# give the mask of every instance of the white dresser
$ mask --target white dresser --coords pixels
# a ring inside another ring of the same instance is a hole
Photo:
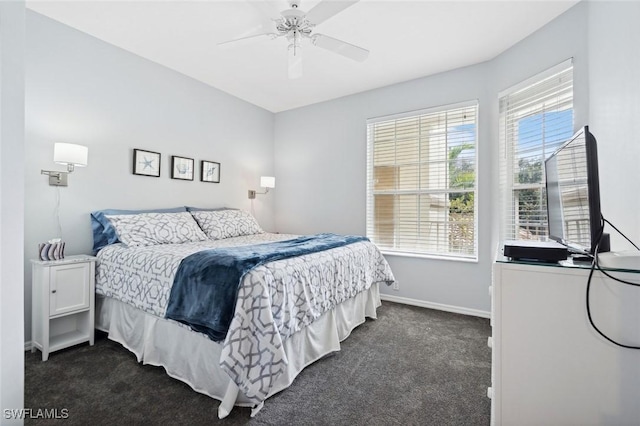
[[[530,264],[506,261],[497,261],[493,266],[492,305],[492,335],[490,339],[492,350],[492,383],[488,393],[492,400],[492,425],[640,425],[640,351],[621,348],[605,340],[590,326],[587,315],[585,298],[589,268],[555,264]],[[592,316],[597,326],[613,339],[629,345],[640,345],[640,288],[616,283],[596,271],[592,281],[590,296]],[[640,283],[640,271],[613,274],[621,278]]]

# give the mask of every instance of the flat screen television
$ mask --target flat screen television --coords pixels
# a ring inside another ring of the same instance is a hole
[[[569,247],[570,251],[594,254],[597,246],[599,252],[609,251],[608,235],[603,239],[603,220],[601,211],[598,168],[597,144],[594,136],[589,131],[588,126],[584,126],[557,150],[545,160],[545,172],[549,238]]]

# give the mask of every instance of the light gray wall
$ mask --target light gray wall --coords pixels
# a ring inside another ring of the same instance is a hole
[[[598,142],[599,172],[602,211],[604,216],[636,243],[640,244],[640,151],[640,59],[637,49],[640,38],[640,2],[589,2],[589,89],[590,101],[589,120],[590,128]],[[618,405],[611,417],[602,416],[602,423],[637,424],[639,420],[638,397],[638,384],[640,380],[640,366],[636,350],[618,349],[615,360],[609,365],[617,370],[618,384],[616,388]],[[623,299],[616,310],[607,314],[620,324],[629,324],[635,332],[639,329],[638,308],[640,304],[640,288],[633,288],[628,298]],[[605,230],[610,233],[612,249],[617,251],[634,249],[610,227]],[[628,344],[639,346],[640,341],[622,340]],[[622,339],[629,339],[635,334],[629,333]],[[620,284],[621,290],[629,287]]]
[[[276,172],[279,182],[276,198],[277,228],[282,232],[305,233],[326,231],[361,234],[365,232],[366,164],[366,119],[386,115],[475,99],[479,99],[478,184],[478,221],[479,259],[477,263],[406,257],[391,255],[387,258],[400,284],[399,293],[383,287],[382,292],[390,295],[484,312],[490,311],[490,301],[487,289],[491,281],[491,266],[498,244],[498,115],[497,110],[498,92],[571,57],[575,58],[576,121],[585,119],[588,110],[587,87],[586,5],[579,4],[537,32],[489,62],[298,109],[276,114],[275,134]]]
[[[269,196],[258,197],[252,205],[247,196],[247,189],[257,189],[260,175],[274,174],[273,129],[274,114],[31,11],[27,12],[26,67],[26,105],[25,260],[26,332],[30,337],[30,259],[37,256],[37,243],[59,236],[55,214],[58,192],[60,196],[60,221],[67,254],[90,253],[92,245],[89,211],[107,208],[139,209],[186,205],[205,206],[232,206],[253,211],[265,229],[273,229],[273,199]],[[89,165],[69,174],[69,187],[50,187],[46,177],[40,174],[40,169],[63,170],[63,166],[53,164],[53,146],[55,142],[78,143],[89,147]],[[161,178],[132,175],[132,148],[147,149],[162,153]],[[195,181],[170,180],[170,158],[172,154],[196,159]],[[199,161],[203,159],[221,163],[221,184],[199,182]]]
[[[598,142],[599,168],[602,211],[604,216],[636,243],[640,245],[640,192],[638,188],[640,181],[640,98],[640,56],[637,51],[640,40],[640,2],[590,2],[589,33],[590,106],[589,125]],[[627,250],[633,248],[609,227],[606,231],[612,234],[612,250]]]
[[[24,208],[23,204],[24,196],[24,55],[25,11],[23,2],[0,2],[0,409],[20,409],[24,407],[24,379],[23,280]],[[21,424],[22,420],[6,419],[3,411],[0,420],[0,424]]]

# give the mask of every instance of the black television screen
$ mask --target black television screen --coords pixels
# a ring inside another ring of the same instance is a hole
[[[546,190],[549,238],[573,248],[594,254],[602,233],[602,218],[600,200],[596,138],[589,132],[587,125],[576,133],[545,161]]]

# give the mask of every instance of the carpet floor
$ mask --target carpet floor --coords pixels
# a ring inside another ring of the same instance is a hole
[[[132,353],[106,338],[105,333],[97,333],[95,346],[81,345],[52,353],[47,362],[41,362],[41,353],[26,352],[25,383],[25,405],[36,415],[38,409],[57,409],[60,418],[66,412],[66,419],[26,418],[24,424],[105,425],[202,425],[209,424],[244,425],[490,425],[490,401],[486,395],[491,373],[491,352],[486,343],[491,331],[488,319],[474,317],[387,302],[382,303],[376,320],[368,320],[356,329],[342,344],[342,350],[326,357],[306,368],[289,388],[270,398],[255,418],[250,418],[250,409],[236,407],[224,421],[217,418],[218,401],[195,392],[187,385],[166,375],[163,368],[139,364]]]

